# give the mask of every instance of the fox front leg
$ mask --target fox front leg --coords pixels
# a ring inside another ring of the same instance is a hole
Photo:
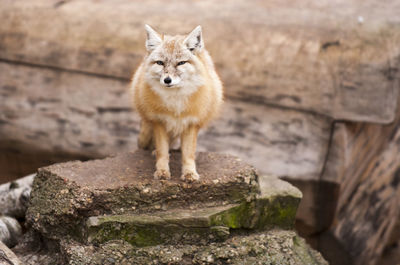
[[[196,126],[190,126],[185,130],[184,130],[181,136],[181,141],[182,163],[182,173],[181,180],[192,182],[200,179],[199,175],[196,170],[195,157],[196,145],[197,141],[198,127]]]
[[[160,123],[156,123],[153,128],[156,151],[156,170],[154,174],[154,179],[170,179],[171,177],[169,166],[169,140],[168,135],[164,126]]]

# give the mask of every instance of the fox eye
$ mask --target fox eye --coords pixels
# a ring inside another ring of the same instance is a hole
[[[178,62],[177,66],[183,65],[184,64],[188,62],[186,61],[181,61],[179,62]]]
[[[164,65],[163,61],[156,61],[155,63],[159,65]]]

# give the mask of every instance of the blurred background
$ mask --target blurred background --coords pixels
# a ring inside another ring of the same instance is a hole
[[[130,78],[145,53],[145,22],[161,33],[180,34],[189,33],[196,25],[202,25],[205,44],[225,85],[226,100],[221,117],[200,134],[198,151],[213,151],[233,154],[252,164],[263,174],[277,175],[300,188],[304,195],[296,220],[296,230],[332,264],[400,264],[400,110],[398,106],[400,83],[400,1],[322,0],[295,1],[259,0],[214,1],[208,0],[93,1],[85,0],[58,1],[42,0],[28,1],[0,0],[0,184],[34,173],[40,167],[68,160],[101,158],[111,154],[135,150],[140,118],[131,107],[132,100],[128,91]]]

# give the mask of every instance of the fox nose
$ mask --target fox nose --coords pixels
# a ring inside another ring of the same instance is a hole
[[[166,84],[170,84],[172,81],[173,80],[169,77],[167,77],[164,79],[164,83]]]

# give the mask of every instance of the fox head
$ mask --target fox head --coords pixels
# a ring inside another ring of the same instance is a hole
[[[149,26],[144,25],[147,32],[146,47],[148,54],[144,61],[146,69],[146,81],[151,85],[164,90],[185,90],[188,92],[202,85],[204,81],[202,78],[204,70],[204,66],[199,58],[204,48],[204,44],[203,40],[201,27],[197,26],[192,32],[185,36],[180,35],[172,36],[159,34]]]

